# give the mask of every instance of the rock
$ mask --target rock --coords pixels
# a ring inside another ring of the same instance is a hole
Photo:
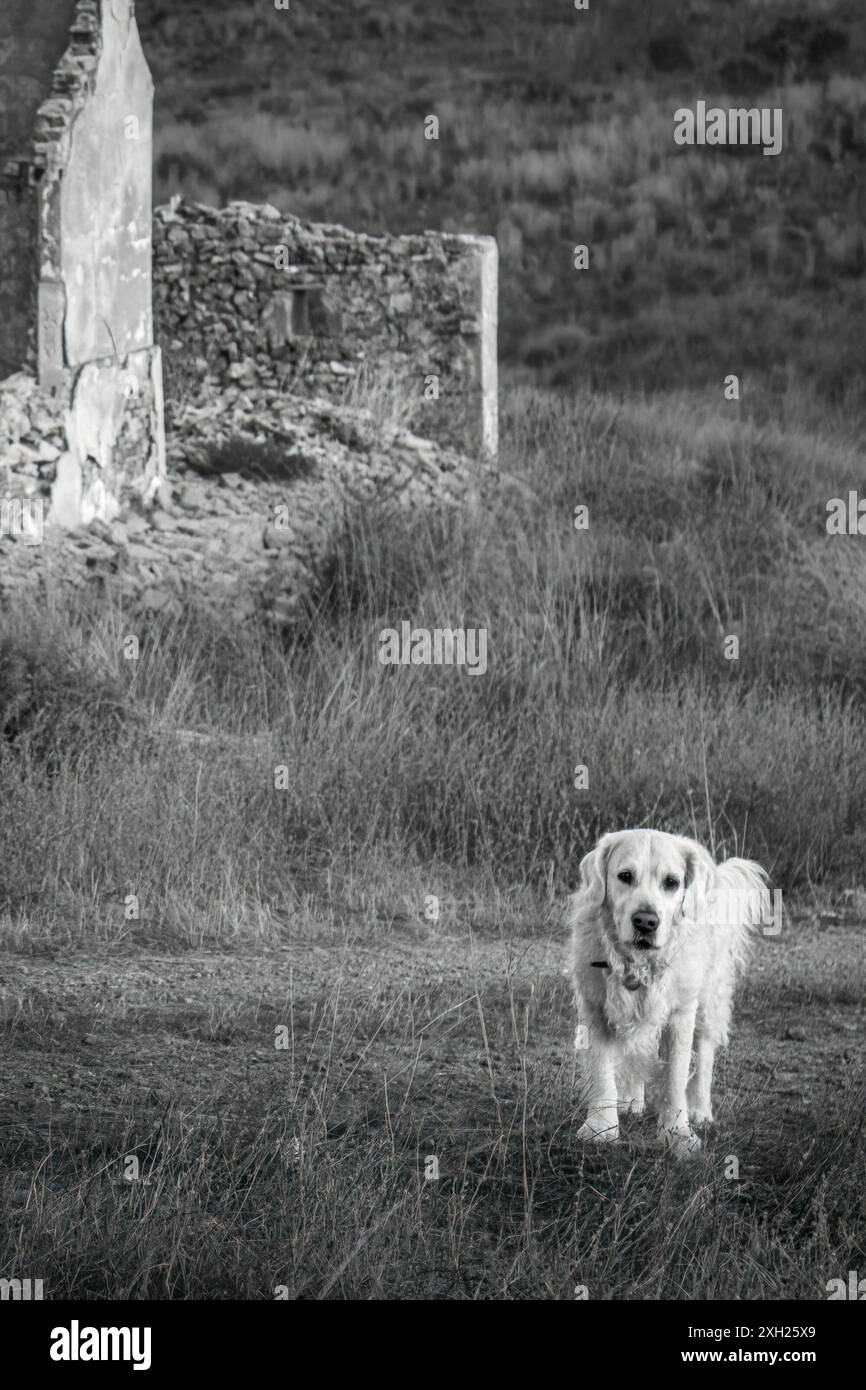
[[[148,586],[142,593],[140,599],[141,606],[149,610],[158,612],[166,609],[174,604],[174,596],[166,589],[153,586]]]
[[[171,485],[168,478],[161,478],[155,490],[155,498],[163,509],[170,510],[172,506],[172,496]]]
[[[406,291],[392,294],[389,299],[389,313],[400,316],[408,315],[412,311],[413,303],[413,298],[411,292]]]
[[[42,439],[36,447],[36,458],[39,463],[48,463],[55,462],[60,456],[61,450],[47,439]]]
[[[81,520],[82,480],[80,465],[72,453],[67,452],[59,457],[56,464],[55,480],[51,490],[50,518],[53,525],[65,530],[71,530],[78,526]]]
[[[145,564],[165,559],[164,552],[154,546],[145,544],[139,541],[131,540],[128,545],[128,553],[131,560]]]
[[[94,536],[107,543],[115,544],[117,541],[120,524],[115,521],[111,524],[99,518],[94,518],[89,524],[87,530],[89,535]]]
[[[155,511],[151,520],[151,524],[154,530],[164,532],[177,530],[179,525],[179,518],[164,511]]]

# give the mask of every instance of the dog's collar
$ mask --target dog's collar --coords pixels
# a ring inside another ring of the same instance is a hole
[[[636,974],[632,967],[628,967],[620,977],[622,983],[626,990],[633,992],[645,986],[647,982],[636,977]],[[612,969],[609,960],[599,960],[590,962],[592,967],[605,969]]]

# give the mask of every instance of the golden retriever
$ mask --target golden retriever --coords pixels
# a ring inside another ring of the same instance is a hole
[[[583,1140],[608,1141],[619,1138],[618,1108],[643,1113],[646,1082],[655,1070],[661,1046],[667,1069],[657,1123],[664,1143],[682,1157],[693,1153],[702,1146],[691,1126],[712,1121],[711,1086],[715,1048],[727,1043],[734,985],[747,950],[751,926],[759,924],[769,898],[765,871],[756,862],[733,858],[720,864],[695,840],[647,829],[634,829],[605,834],[580,863],[580,887],[571,900],[572,955],[570,968],[579,1016],[575,1047],[584,1061],[588,1084],[588,1115],[578,1134]],[[689,1081],[692,1047],[695,1051],[694,1073]]]

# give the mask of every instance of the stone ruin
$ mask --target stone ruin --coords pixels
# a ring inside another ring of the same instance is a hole
[[[198,361],[220,391],[244,392],[259,404],[289,392],[339,401],[355,376],[397,382],[414,405],[415,426],[424,436],[491,458],[497,451],[496,333],[497,249],[494,238],[433,232],[402,236],[358,234],[339,226],[306,223],[270,207],[235,202],[218,211],[176,199],[156,211],[154,223],[154,311],[158,337],[165,348]]]
[[[154,343],[151,304],[151,248],[152,80],[140,46],[132,0],[8,0],[0,13],[0,239],[5,265],[0,294],[0,432],[8,504],[22,486],[47,502],[55,522],[66,528],[116,515],[128,490],[146,495],[166,470],[160,352]]]
[[[333,538],[322,516],[341,517],[345,491],[368,497],[384,486],[409,502],[466,496],[466,474],[481,475],[497,450],[497,248],[493,238],[427,232],[410,236],[367,236],[336,226],[304,223],[271,207],[236,203],[218,211],[178,200],[154,213],[151,206],[153,85],[139,39],[132,0],[5,0],[0,16],[0,240],[5,268],[0,290],[0,595],[21,584],[7,578],[41,536],[43,517],[58,540],[75,536],[75,554],[117,573],[137,561],[139,575],[123,575],[128,594],[146,584],[152,607],[164,606],[167,586],[177,594],[185,556],[199,580],[216,586],[220,569],[243,541],[246,570],[290,608],[302,586],[299,571],[325,559]],[[262,509],[280,500],[238,476],[204,480],[187,472],[213,447],[236,438],[284,447],[312,470],[282,508],[293,521],[277,538]],[[347,417],[346,386],[388,372],[413,401],[416,434]],[[162,349],[192,383],[182,406],[164,403]]]

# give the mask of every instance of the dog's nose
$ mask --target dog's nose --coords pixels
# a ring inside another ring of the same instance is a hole
[[[634,927],[638,932],[647,933],[651,933],[655,932],[659,924],[659,917],[657,913],[648,909],[636,911],[632,916],[632,923]]]

